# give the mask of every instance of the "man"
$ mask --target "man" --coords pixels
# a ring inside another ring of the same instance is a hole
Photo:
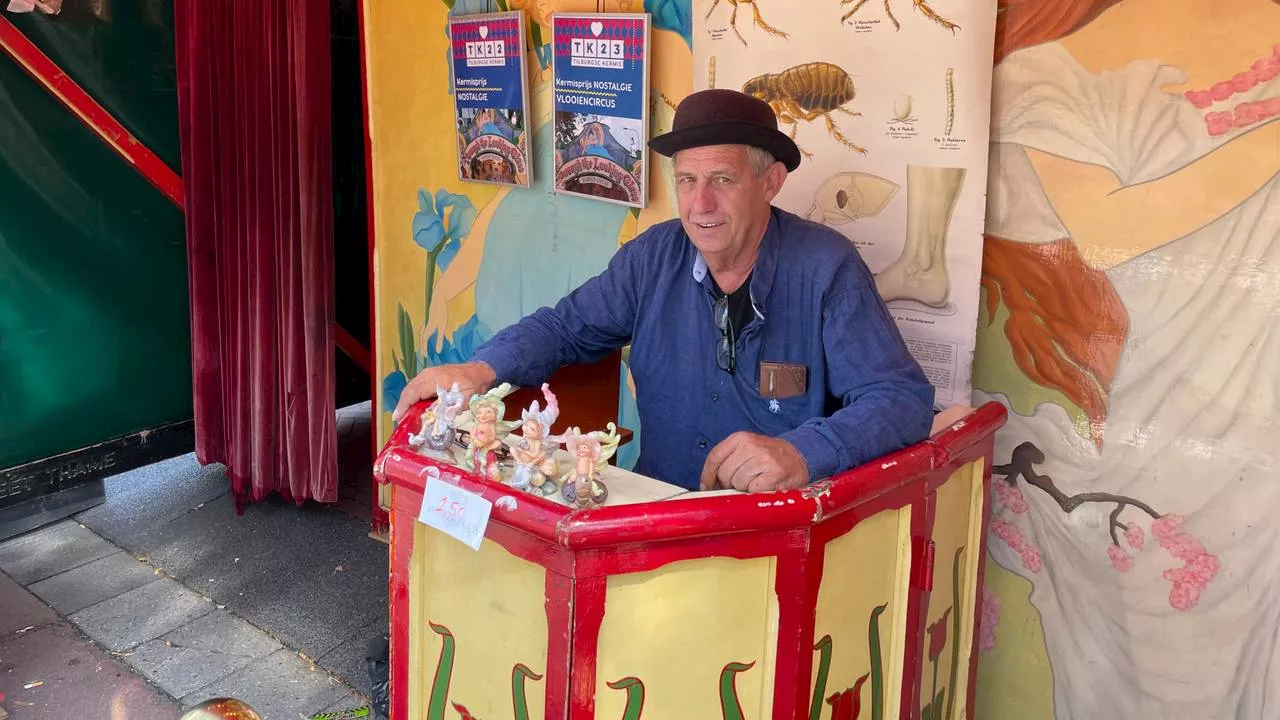
[[[875,288],[873,277],[850,242],[838,233],[771,206],[786,178],[801,162],[795,142],[778,130],[775,112],[763,101],[732,90],[708,90],[692,94],[678,106],[672,132],[651,139],[650,148],[674,159],[680,219],[657,224],[620,249],[604,270],[551,308],[543,308],[495,335],[468,363],[426,369],[408,384],[394,413],[397,421],[414,402],[432,397],[436,387],[458,382],[469,392],[483,392],[498,380],[536,387],[563,365],[592,362],[630,342],[630,363],[644,437],[636,471],[689,489],[732,488],[750,492],[793,489],[925,439],[932,423],[933,389],[908,351]]]

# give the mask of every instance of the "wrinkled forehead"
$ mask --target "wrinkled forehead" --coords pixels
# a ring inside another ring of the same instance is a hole
[[[676,152],[673,158],[673,166],[677,174],[705,175],[722,172],[740,172],[749,167],[748,148],[744,145],[712,145],[686,149]]]

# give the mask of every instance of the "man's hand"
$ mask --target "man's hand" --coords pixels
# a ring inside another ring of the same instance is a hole
[[[746,492],[758,492],[796,489],[809,483],[808,465],[796,448],[787,441],[746,432],[738,432],[731,435],[719,444],[709,453],[701,475],[701,489],[731,488]]]
[[[407,384],[393,413],[393,422],[399,424],[405,412],[417,402],[434,398],[438,387],[448,388],[456,382],[466,398],[473,394],[486,392],[496,380],[495,372],[486,364],[479,362],[443,365],[428,368],[422,371]]]

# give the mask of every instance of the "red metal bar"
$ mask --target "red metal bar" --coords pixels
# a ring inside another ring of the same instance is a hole
[[[181,178],[77,84],[5,17],[0,16],[0,47],[130,165],[180,209],[184,209],[184,192]]]
[[[569,701],[569,684],[571,675],[572,641],[570,629],[572,620],[573,582],[569,577],[547,570],[545,585],[545,608],[548,630],[545,708],[545,718],[563,718],[568,716]]]
[[[927,614],[930,592],[920,588],[914,583],[909,583],[907,588],[908,598],[904,643],[904,654],[900,716],[904,720],[912,720],[920,716],[920,682],[923,674],[918,669],[923,667],[927,635]],[[916,537],[931,538],[933,530],[936,496],[931,492],[912,506],[911,525],[911,536]],[[913,575],[918,571],[913,560],[913,567],[909,570]]]
[[[856,525],[870,517],[886,510],[896,510],[921,501],[924,496],[924,487],[922,483],[918,482],[895,488],[888,492],[827,518],[813,528],[813,542],[815,546],[824,545],[846,534]]]
[[[962,458],[976,458],[984,452],[981,443],[991,434],[993,429],[1002,425],[1007,418],[1007,411],[1003,405],[993,402],[988,402],[933,436],[925,442],[934,450],[936,456],[934,464],[934,468],[964,464]]]
[[[575,559],[570,551],[539,539],[534,536],[499,522],[493,522],[486,529],[485,539],[496,543],[513,556],[545,568],[549,571],[569,576],[575,574]],[[422,496],[413,493],[416,500]]]
[[[824,570],[824,548],[816,545],[810,550],[784,552],[779,555],[775,584],[775,592],[778,599],[779,625],[774,687],[775,696],[773,720],[791,720],[808,717],[809,705],[808,691],[812,682],[813,651],[817,602]],[[793,638],[793,642],[784,642],[784,638]]]
[[[599,634],[604,619],[607,590],[606,577],[580,579],[573,581],[572,677],[573,683],[570,689],[570,720],[595,720],[595,691]]]
[[[782,531],[756,532],[685,538],[664,542],[614,546],[580,551],[576,555],[575,569],[577,577],[603,576],[646,572],[683,560],[722,557],[738,559],[750,559],[775,556],[782,552],[802,549],[807,543],[808,529],[804,527]]]
[[[567,548],[579,550],[631,543],[649,543],[676,539],[709,538],[749,531],[779,530],[810,525],[814,520],[818,505],[801,491],[750,495],[731,495],[632,505],[608,506],[570,512],[560,526],[556,541]]]
[[[822,517],[830,517],[874,500],[879,496],[892,493],[901,488],[918,482],[919,478],[933,470],[936,458],[934,450],[924,442],[894,453],[812,486],[814,492],[821,505]]]
[[[415,520],[417,512],[408,493],[396,493],[391,514],[404,519],[392,524],[390,541],[391,563],[389,582],[391,634],[390,641],[390,678],[392,703],[390,717],[407,719],[408,715],[410,610],[409,593],[410,580],[408,575],[413,553]]]
[[[936,544],[929,538],[916,535],[911,535],[911,586],[927,593],[932,592]]]
[[[339,324],[335,323],[333,327],[336,346],[355,362],[357,366],[367,373],[372,373],[370,351],[366,348]]]

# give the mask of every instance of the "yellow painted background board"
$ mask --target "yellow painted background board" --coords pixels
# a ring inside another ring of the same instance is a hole
[[[868,633],[872,612],[880,605],[886,608],[877,616],[884,676],[884,720],[893,720],[898,717],[904,647],[904,630],[907,587],[910,568],[910,512],[908,508],[883,511],[857,524],[846,534],[831,541],[825,548],[823,577],[817,602],[814,639],[817,644],[826,636],[831,636],[830,665],[819,717],[825,720],[832,717],[833,707],[825,698],[854,687],[859,678],[872,672]],[[869,713],[872,688],[869,676],[859,690],[861,706]],[[821,651],[815,650],[810,698],[819,679]]]
[[[410,565],[410,717],[414,720],[425,720],[428,701],[443,646],[443,638],[429,627],[431,622],[448,628],[454,636],[455,652],[445,717],[457,717],[451,703],[460,703],[478,718],[514,718],[510,676],[515,665],[520,662],[545,679],[525,682],[531,720],[544,717],[548,629],[545,608],[545,569],[520,559],[486,538],[477,552],[458,541],[420,523],[415,523],[414,550]]]
[[[625,692],[609,688],[607,684],[628,677],[638,677],[645,685],[644,718],[721,718],[718,678],[728,662],[755,663],[750,669],[738,673],[736,680],[737,695],[747,718],[772,717],[778,606],[774,587],[775,563],[773,558],[748,559],[710,558],[674,563],[650,572],[610,577],[607,584],[606,612],[599,635],[596,683],[596,715],[600,718],[620,718],[626,703]]]
[[[921,687],[921,708],[927,708],[931,697],[942,697],[938,713],[925,716],[939,719],[965,717],[965,695],[967,691],[967,669],[972,645],[976,572],[975,552],[978,546],[980,529],[982,460],[961,467],[937,490],[933,535],[935,553],[932,592],[929,596]],[[928,630],[941,622],[945,627],[935,631],[945,634],[945,644],[936,659],[929,658],[932,638]],[[952,667],[958,667],[953,684]],[[957,617],[959,621],[958,638],[956,631]]]

